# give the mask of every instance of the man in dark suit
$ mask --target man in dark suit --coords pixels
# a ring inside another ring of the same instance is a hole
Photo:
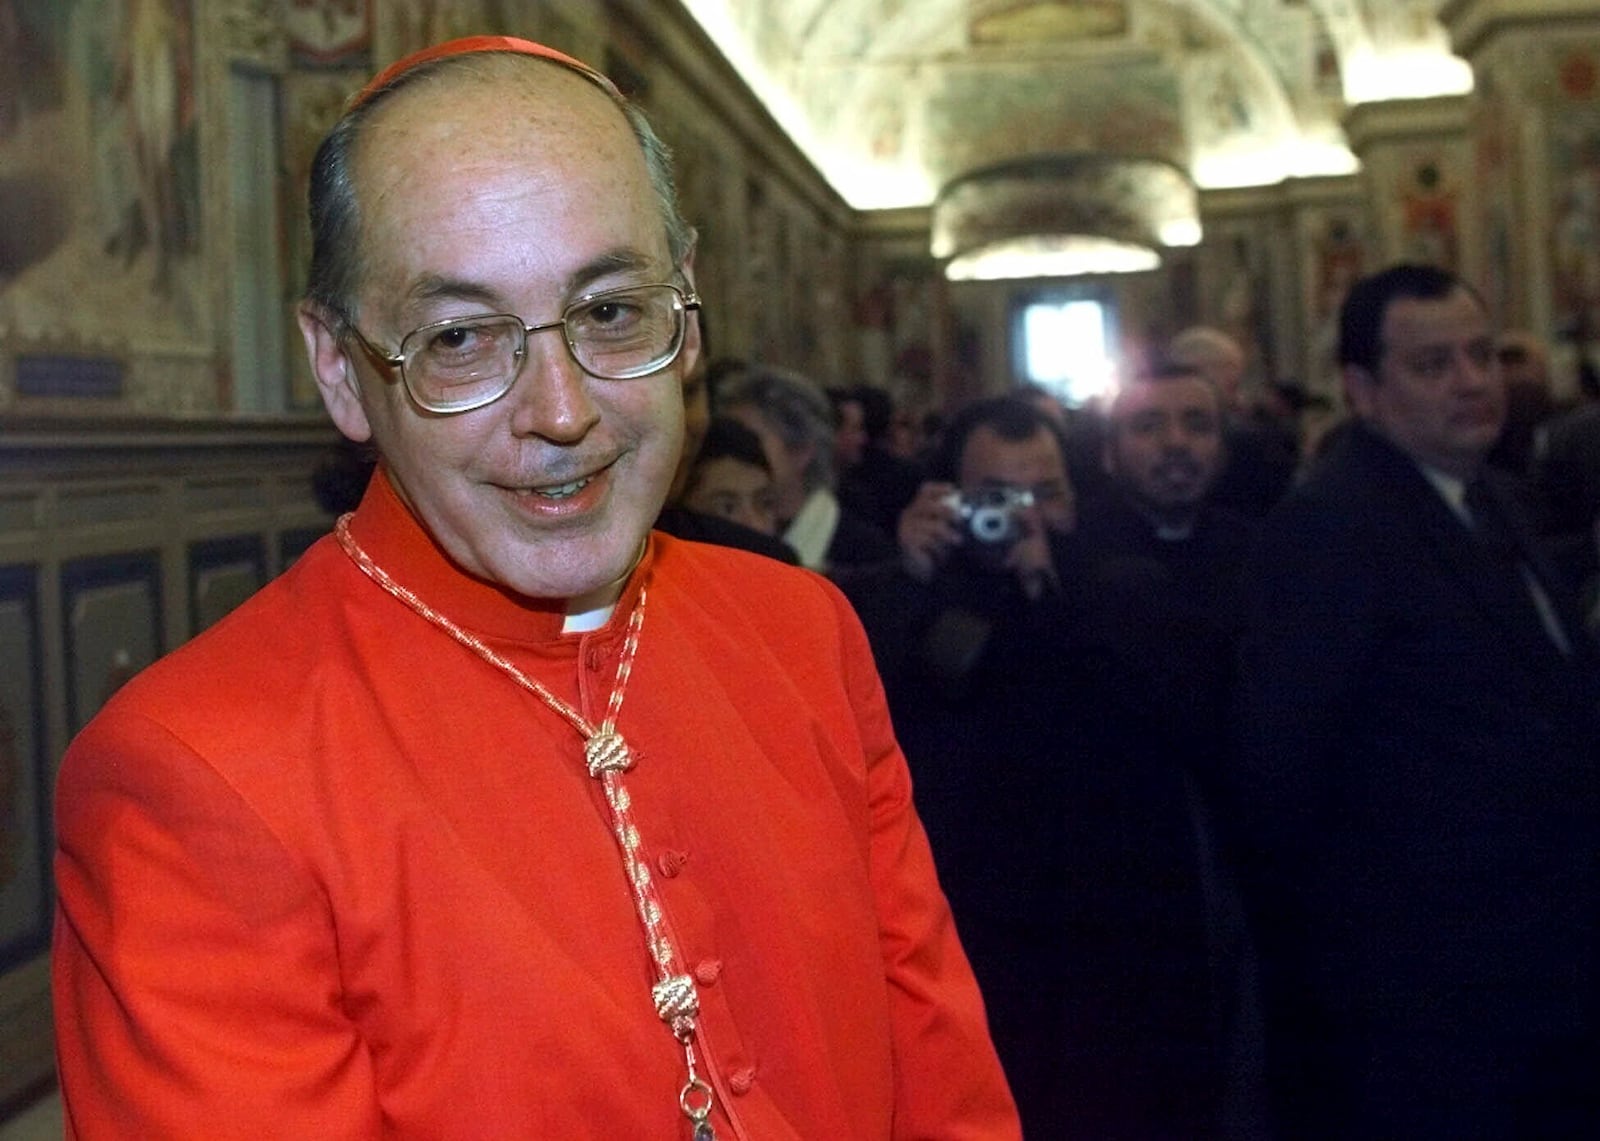
[[[1482,478],[1505,411],[1484,304],[1455,276],[1430,267],[1398,266],[1357,283],[1341,311],[1339,359],[1356,422],[1265,523],[1248,575],[1230,812],[1258,933],[1266,998],[1269,1072],[1282,1135],[1291,1138],[1569,1138],[1598,1136],[1595,965],[1600,796],[1596,772],[1600,670],[1564,583],[1537,553],[1503,488]]]

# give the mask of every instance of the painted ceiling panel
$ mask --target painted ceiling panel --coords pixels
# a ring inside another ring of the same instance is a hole
[[[1202,186],[1273,182],[1298,174],[1333,173],[1354,168],[1338,125],[1349,100],[1458,92],[1471,84],[1467,65],[1450,55],[1435,0],[685,0],[685,4],[844,197],[860,208],[928,205],[942,186],[974,169],[1026,156],[1089,153],[1144,157],[1174,163]]]

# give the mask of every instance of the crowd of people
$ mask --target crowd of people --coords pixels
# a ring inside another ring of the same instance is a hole
[[[313,277],[300,324],[329,415],[362,454],[331,486],[355,501],[337,529],[255,599],[121,689],[68,750],[59,788],[55,994],[63,1096],[72,1136],[894,1138],[1180,1140],[1600,1137],[1600,659],[1579,586],[1594,575],[1600,412],[1506,397],[1537,352],[1495,334],[1472,287],[1437,268],[1399,265],[1355,283],[1341,313],[1339,359],[1349,417],[1312,442],[1287,388],[1247,398],[1245,354],[1217,330],[1185,330],[1096,410],[1020,391],[945,410],[935,436],[907,446],[891,399],[872,385],[829,387],[756,361],[706,360],[690,229],[677,212],[666,153],[635,106],[587,65],[527,41],[483,36],[402,59],[360,94],[319,150],[312,187]]]
[[[807,391],[808,429],[764,434],[773,473],[798,458],[810,467],[806,496],[827,496],[839,546],[809,542],[803,562],[830,575],[850,599],[870,639],[946,894],[984,995],[990,1028],[1029,1135],[1054,1138],[1579,1137],[1593,1129],[1596,1099],[1577,1075],[1596,1072],[1594,865],[1600,854],[1600,680],[1584,595],[1593,596],[1600,497],[1600,402],[1561,406],[1552,397],[1545,346],[1521,330],[1494,334],[1470,284],[1429,266],[1398,266],[1358,283],[1345,307],[1340,361],[1349,411],[1307,430],[1297,414],[1315,406],[1287,385],[1245,397],[1246,354],[1218,329],[1188,328],[1101,405],[1073,409],[1027,388],[952,410],[938,435],[907,455],[885,445],[891,398],[871,385],[825,389],[794,375],[729,361],[729,410],[758,428],[798,422],[782,410]],[[796,492],[762,530],[799,539]]]

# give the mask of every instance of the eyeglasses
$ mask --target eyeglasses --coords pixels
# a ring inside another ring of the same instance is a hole
[[[378,348],[352,324],[348,328],[373,357],[397,370],[409,395],[420,408],[439,414],[461,413],[493,403],[512,389],[526,358],[527,338],[532,334],[559,328],[572,359],[592,377],[610,380],[631,380],[653,374],[669,366],[682,349],[687,328],[687,313],[700,307],[698,295],[668,284],[655,284],[589,293],[568,306],[558,321],[531,326],[515,315],[496,314],[430,323],[408,333],[392,355]]]

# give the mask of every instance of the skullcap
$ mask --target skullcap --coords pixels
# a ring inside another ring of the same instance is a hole
[[[624,103],[623,96],[611,81],[598,71],[570,56],[544,45],[515,37],[491,35],[481,35],[451,40],[430,46],[397,60],[372,79],[351,101],[348,110],[353,111],[367,103],[415,68],[433,61],[454,56],[484,52],[510,52],[543,58],[567,68],[583,76],[600,87],[617,103]]]

